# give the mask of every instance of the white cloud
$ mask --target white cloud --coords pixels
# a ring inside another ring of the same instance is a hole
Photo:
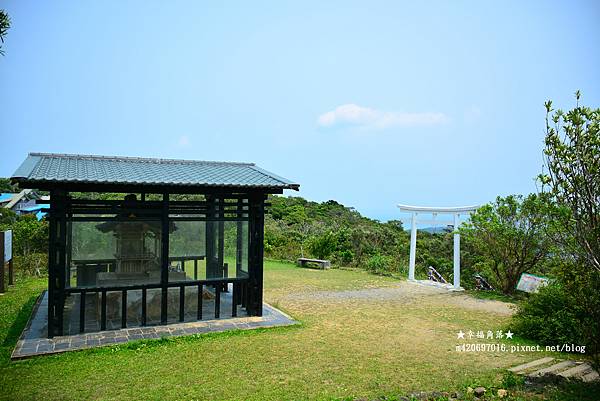
[[[178,140],[178,145],[181,146],[188,146],[190,143],[189,137],[186,135],[182,135],[184,136],[180,136],[180,137]]]
[[[426,112],[418,113],[394,112],[382,111],[366,107],[359,106],[355,104],[344,104],[319,116],[317,122],[319,126],[326,127],[332,127],[342,125],[348,125],[368,128],[383,129],[396,126],[416,126],[437,125],[445,123],[448,119],[446,115],[442,113]]]

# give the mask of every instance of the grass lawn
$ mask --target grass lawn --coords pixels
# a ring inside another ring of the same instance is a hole
[[[424,295],[410,293],[413,285],[355,270],[321,270],[302,269],[287,263],[267,261],[265,265],[265,300],[299,320],[303,324],[292,327],[137,342],[125,345],[11,362],[9,356],[33,303],[33,299],[45,285],[44,279],[22,280],[0,299],[0,340],[2,344],[0,367],[0,399],[30,399],[34,400],[73,399],[246,399],[266,400],[393,396],[414,391],[463,391],[469,385],[500,385],[503,369],[544,356],[548,353],[522,353],[498,352],[458,353],[454,348],[462,341],[455,338],[459,330],[498,330],[507,328],[509,316],[461,306],[459,302],[449,302],[451,295]],[[386,289],[399,288],[408,292],[408,296],[390,297]],[[382,296],[368,297],[371,288],[383,288]],[[519,339],[504,344],[524,343]]]

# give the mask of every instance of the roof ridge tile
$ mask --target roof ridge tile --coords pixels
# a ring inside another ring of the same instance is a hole
[[[220,187],[298,189],[299,185],[257,166],[253,163],[219,162],[169,159],[111,156],[44,153],[31,152],[12,177],[14,181],[33,187],[38,184],[51,182],[55,185],[74,183],[94,183],[138,185],[159,185],[205,187]]]
[[[141,162],[162,163],[191,164],[205,164],[226,165],[255,166],[255,163],[243,162],[217,161],[183,159],[161,158],[126,156],[118,156],[116,155],[112,156],[104,155],[82,154],[54,153],[34,152],[30,152],[29,156],[45,157],[58,158],[62,159],[66,158],[73,159],[93,159],[119,161],[134,161]]]

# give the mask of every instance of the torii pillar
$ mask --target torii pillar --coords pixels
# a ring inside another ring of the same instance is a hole
[[[445,214],[452,214],[454,217],[453,222],[447,222],[447,224],[453,224],[453,290],[462,290],[460,283],[460,235],[458,230],[459,224],[459,218],[461,214],[469,213],[476,210],[479,206],[451,207],[425,207],[402,205],[398,205],[399,209],[404,212],[412,212],[411,225],[410,250],[409,261],[409,268],[408,281],[415,281],[416,248],[417,228],[417,217],[418,213],[433,214],[434,220],[419,221],[422,223],[430,223],[437,224],[441,222],[435,221],[435,216],[440,213]]]

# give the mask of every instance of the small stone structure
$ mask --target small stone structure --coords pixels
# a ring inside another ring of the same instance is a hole
[[[298,258],[297,260],[297,264],[302,267],[306,267],[309,263],[317,264],[321,269],[329,269],[331,266],[331,262],[328,260],[313,259],[307,258]]]
[[[526,376],[529,381],[536,382],[558,381],[566,379],[574,379],[586,382],[600,381],[600,376],[587,362],[570,360],[558,360],[551,357],[545,357],[508,369],[514,373]]]

